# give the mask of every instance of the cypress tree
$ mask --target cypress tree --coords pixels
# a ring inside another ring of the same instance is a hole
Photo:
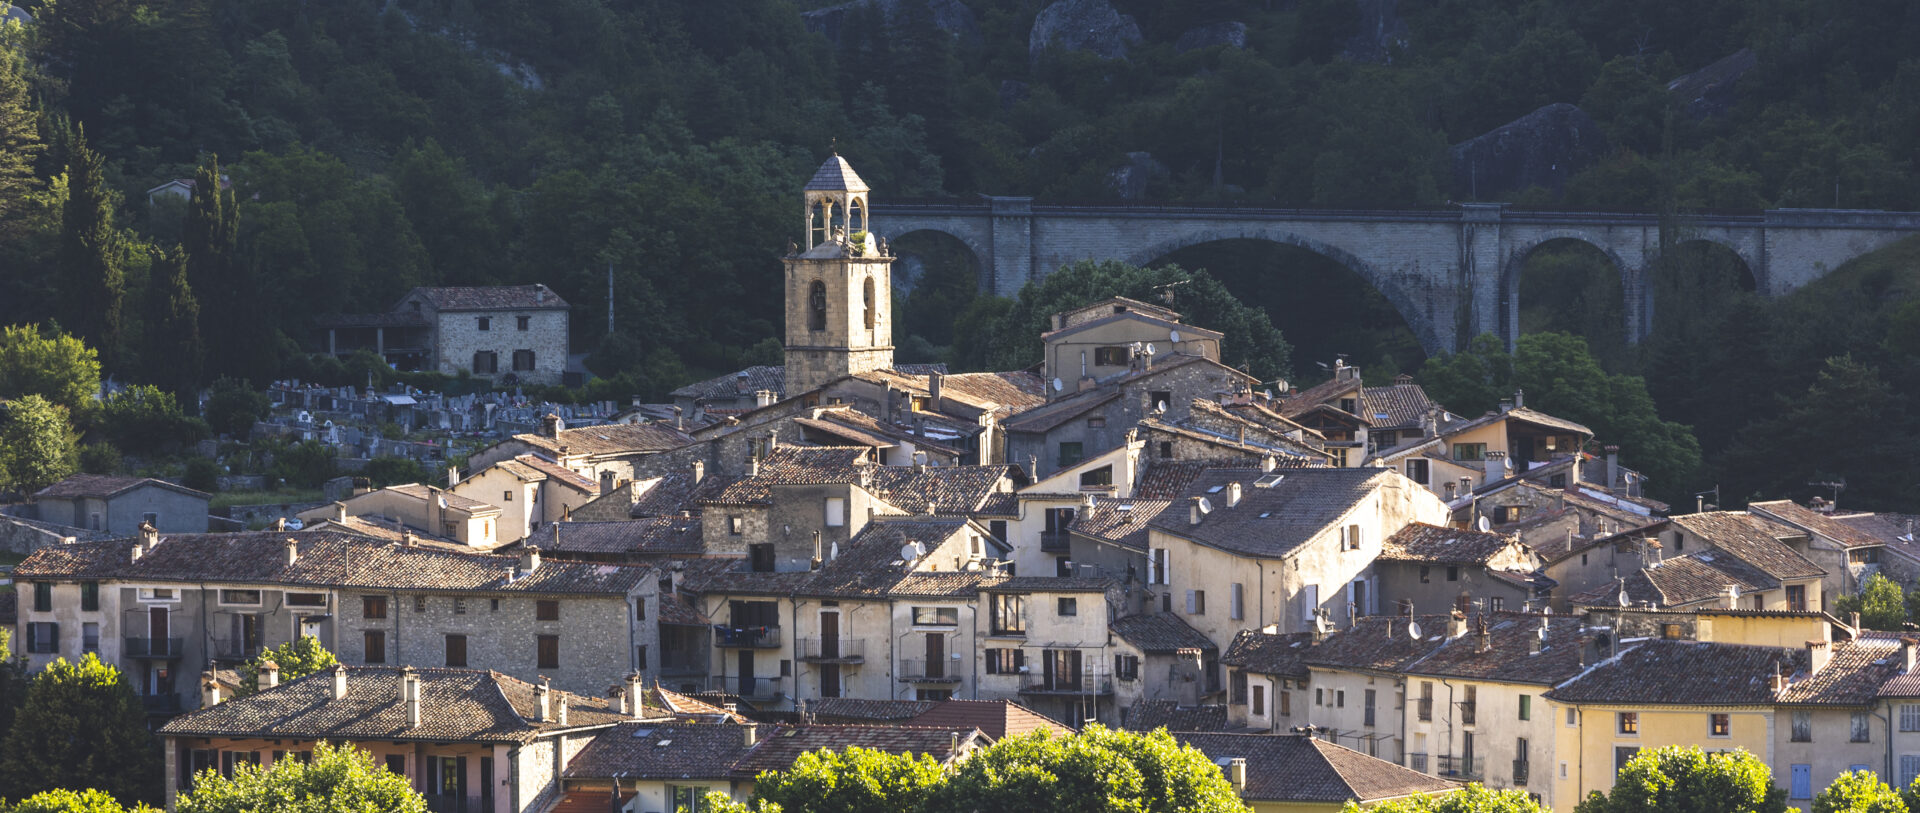
[[[255,347],[271,345],[261,331],[260,305],[253,293],[251,280],[236,255],[238,213],[232,190],[222,188],[221,172],[217,154],[197,169],[183,233],[187,278],[191,291],[199,292],[201,340],[206,348],[206,367],[223,374],[252,375],[263,371],[250,369]]]
[[[38,115],[28,106],[29,94],[24,71],[24,57],[17,52],[0,49],[0,236],[6,236],[11,230],[10,225],[16,210],[26,198],[26,193],[39,184],[34,169],[35,158],[43,149],[38,132]]]
[[[64,212],[60,256],[61,288],[65,295],[65,321],[76,328],[76,334],[98,350],[105,366],[115,368],[120,350],[125,284],[119,237],[114,221],[114,200],[105,183],[103,157],[88,146],[83,128],[77,136],[68,170],[69,193]]]
[[[146,370],[156,384],[179,397],[182,403],[196,404],[198,399],[190,397],[201,381],[205,351],[200,331],[200,307],[188,275],[188,255],[179,246],[170,251],[156,247],[152,249],[151,280],[152,293],[146,321],[148,358],[145,363]]]

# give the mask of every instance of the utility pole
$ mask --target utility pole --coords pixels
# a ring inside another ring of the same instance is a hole
[[[607,331],[610,335],[615,331],[614,304],[614,289],[613,264],[609,261],[607,269],[607,287],[608,291],[607,314]]]

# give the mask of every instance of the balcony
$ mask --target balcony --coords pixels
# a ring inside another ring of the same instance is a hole
[[[960,668],[955,662],[947,660],[929,660],[916,659],[901,661],[897,679],[903,682],[918,683],[958,683],[961,679]]]
[[[1071,549],[1070,536],[1067,532],[1041,532],[1040,537],[1040,549],[1047,553],[1069,553]]]
[[[1020,694],[1031,694],[1112,695],[1114,690],[1111,676],[1104,672],[1090,675],[1068,676],[1055,675],[1051,677],[1036,672],[1022,676]]]
[[[1436,758],[1437,775],[1464,781],[1478,781],[1484,779],[1484,757],[1471,758],[1451,756],[1440,756]]]
[[[219,660],[238,661],[244,661],[249,660],[259,653],[262,647],[261,642],[215,638],[212,642],[214,658]]]
[[[127,657],[149,659],[178,659],[184,656],[183,638],[124,638],[123,654]]]
[[[1407,754],[1408,760],[1407,767],[1412,770],[1422,773],[1428,772],[1428,754],[1423,752],[1415,752]]]
[[[846,639],[801,638],[796,640],[798,648],[798,659],[809,662],[853,664],[864,662],[864,639]]]
[[[1513,760],[1512,769],[1512,784],[1516,786],[1523,787],[1528,784],[1529,776],[1529,762],[1523,759]]]
[[[731,627],[718,624],[715,628],[716,645],[725,648],[754,648],[775,649],[782,645],[781,629],[777,627]]]
[[[658,669],[660,675],[665,676],[683,677],[688,676],[703,676],[709,671],[707,663],[703,660],[690,661],[662,662]]]
[[[425,795],[427,809],[433,813],[491,813],[494,803],[492,797],[445,795]]]
[[[781,685],[782,677],[768,677],[742,678],[736,676],[715,676],[709,678],[709,690],[735,695],[743,699],[754,701],[769,701],[784,697],[784,692]]]
[[[166,694],[162,695],[140,695],[139,698],[143,709],[147,714],[164,715],[178,714],[185,710],[179,696],[174,694]]]

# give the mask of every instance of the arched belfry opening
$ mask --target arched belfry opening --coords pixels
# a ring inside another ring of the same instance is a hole
[[[865,279],[863,286],[863,327],[869,331],[875,328],[875,280],[870,276]]]
[[[785,266],[786,323],[784,396],[796,397],[845,376],[894,366],[891,326],[891,252],[870,233],[868,188],[843,158],[834,155],[821,165],[803,189],[806,245],[782,259]]]
[[[833,240],[844,240],[852,233],[866,230],[869,188],[843,159],[834,154],[822,165],[804,190],[807,220],[807,250]]]

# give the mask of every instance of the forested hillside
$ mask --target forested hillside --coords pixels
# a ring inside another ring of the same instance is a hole
[[[660,395],[681,382],[778,357],[777,253],[800,228],[794,191],[829,148],[846,155],[876,190],[876,200],[1020,193],[1048,199],[1239,202],[1303,206],[1421,207],[1468,199],[1668,213],[1679,229],[1690,211],[1777,206],[1920,209],[1920,7],[1900,0],[1836,4],[1807,0],[1182,0],[1071,0],[877,0],[840,7],[772,0],[24,0],[31,21],[0,33],[0,324],[53,321],[101,346],[109,372],[174,385],[220,375],[342,377],[308,359],[310,319],[329,312],[382,309],[411,285],[546,282],[576,305],[574,346],[605,379],[596,396]],[[1614,270],[1575,244],[1537,253],[1522,281],[1522,327],[1579,333],[1611,375],[1644,376],[1664,418],[1695,426],[1707,466],[1667,488],[1804,493],[1800,473],[1746,483],[1754,458],[1841,477],[1878,503],[1920,497],[1920,470],[1859,468],[1866,452],[1913,461],[1906,393],[1920,391],[1911,245],[1784,303],[1741,296],[1742,272],[1721,255],[1670,252],[1654,342],[1625,345]],[[1212,274],[1286,333],[1295,372],[1347,352],[1372,376],[1419,369],[1422,354],[1385,300],[1331,262],[1294,248],[1226,242],[1166,258]],[[966,256],[932,240],[902,270],[902,360],[988,361],[965,335],[1012,309],[976,296]],[[145,189],[214,164],[234,191],[218,212],[147,200]],[[1806,421],[1822,398],[1872,409],[1842,429],[1862,434],[1842,447]],[[1473,140],[1508,123],[1508,140],[1555,159],[1543,170]],[[207,363],[182,367],[181,325],[199,325]]]

